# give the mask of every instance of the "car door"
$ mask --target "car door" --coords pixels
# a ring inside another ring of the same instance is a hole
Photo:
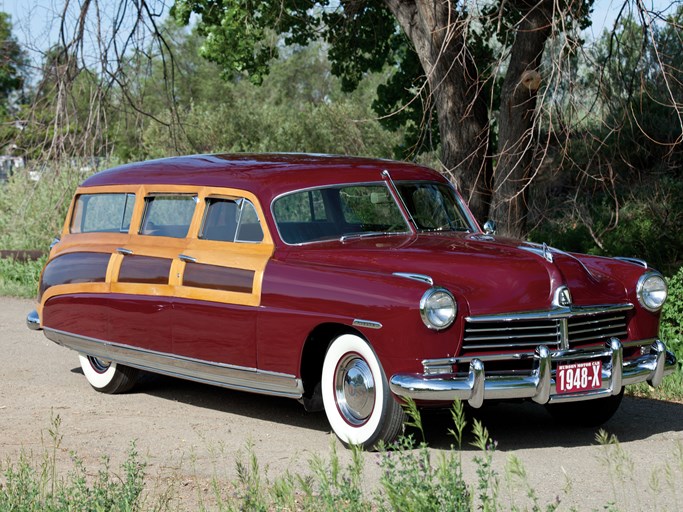
[[[253,195],[240,191],[224,189],[205,189],[200,193],[198,209],[201,220],[196,231],[191,233],[179,258],[178,274],[180,278],[174,299],[173,350],[175,354],[190,358],[248,368],[256,368],[256,314],[260,302],[263,271],[273,251],[272,239],[266,229],[259,203]]]
[[[138,193],[138,201],[143,204],[132,221],[135,231],[124,246],[116,248],[113,258],[111,291],[116,299],[111,301],[109,316],[110,336],[112,340],[159,353],[172,353],[173,298],[176,293],[178,258],[184,247],[194,219],[198,198],[197,191],[187,187],[143,187]]]

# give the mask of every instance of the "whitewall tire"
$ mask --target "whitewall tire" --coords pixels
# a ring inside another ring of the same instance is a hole
[[[139,370],[99,358],[82,354],[79,354],[80,365],[85,376],[90,385],[96,390],[103,393],[114,394],[127,392],[136,384],[139,373]]]
[[[390,392],[386,376],[374,351],[366,341],[357,335],[345,334],[334,339],[328,348],[323,365],[321,384],[324,407],[329,422],[334,432],[345,445],[359,445],[366,449],[373,449],[381,441],[391,443],[401,431],[405,417],[402,409]]]

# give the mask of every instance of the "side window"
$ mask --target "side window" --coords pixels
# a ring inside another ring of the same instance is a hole
[[[326,221],[327,219],[323,198],[320,190],[311,190],[292,194],[282,197],[275,202],[274,207],[274,214],[279,222],[307,222]]]
[[[186,236],[191,222],[197,200],[197,197],[192,195],[153,195],[145,198],[145,210],[140,231],[140,235],[161,236],[177,238],[182,238]]]
[[[135,202],[135,195],[122,193],[105,193],[103,194],[81,194],[76,200],[70,228],[70,233],[106,232],[127,233],[129,229]]]
[[[261,242],[263,238],[263,231],[255,208],[251,202],[245,199],[239,199],[207,198],[204,219],[199,238],[207,240],[235,242]]]
[[[200,232],[199,238],[208,240],[233,242],[235,238],[239,213],[239,207],[237,202],[232,200],[213,198],[207,198],[204,220],[202,228]]]

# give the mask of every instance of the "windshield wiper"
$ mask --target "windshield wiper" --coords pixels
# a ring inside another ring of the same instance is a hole
[[[451,226],[445,225],[447,226],[441,226],[433,228],[420,228],[420,232],[464,232],[466,233],[471,231],[468,228],[459,226]]]
[[[400,235],[405,235],[405,232],[387,231],[369,231],[365,232],[349,233],[341,236],[339,240],[340,242],[344,242],[350,240],[381,236]]]

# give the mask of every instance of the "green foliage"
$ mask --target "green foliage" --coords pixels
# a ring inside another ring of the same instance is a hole
[[[16,91],[20,90],[24,83],[28,60],[25,52],[20,46],[12,33],[11,17],[6,13],[0,11],[0,118],[4,117],[8,112],[10,95]]]
[[[63,164],[31,166],[17,170],[5,184],[0,184],[0,249],[30,249],[47,251],[52,240],[61,232],[65,217],[76,187],[95,170],[75,160]]]
[[[671,342],[678,344],[679,348],[679,354],[683,357],[683,266],[671,278],[667,280],[669,296],[662,311],[660,329],[661,335]]]
[[[36,261],[17,261],[13,259],[5,258],[0,258],[0,296],[9,296],[25,298],[31,298],[37,296],[38,283],[41,271],[48,257],[44,256]]]
[[[675,180],[672,176],[660,175],[649,176],[647,181],[633,184],[625,183],[610,190],[595,190],[583,189],[581,203],[573,209],[558,209],[552,218],[545,221],[529,235],[533,241],[544,242],[567,251],[607,256],[624,256],[641,258],[666,275],[672,275],[683,263],[683,237],[677,228],[683,220],[683,181]]]
[[[400,134],[386,132],[373,117],[370,107],[379,76],[368,76],[353,94],[342,93],[340,81],[331,74],[329,62],[319,44],[294,51],[285,58],[271,63],[270,72],[259,88],[246,80],[224,81],[220,79],[218,66],[191,55],[202,39],[196,34],[183,34],[174,29],[171,33],[175,52],[185,56],[176,94],[184,99],[185,106],[177,112],[179,119],[166,125],[141,119],[142,127],[133,134],[125,131],[116,134],[116,154],[121,158],[142,158],[204,152],[265,152],[272,151],[317,152],[388,157],[400,138]],[[142,97],[163,97],[163,91],[153,92],[163,80],[160,70],[155,70],[146,84],[149,89],[140,93]],[[163,114],[164,104],[155,107]]]

